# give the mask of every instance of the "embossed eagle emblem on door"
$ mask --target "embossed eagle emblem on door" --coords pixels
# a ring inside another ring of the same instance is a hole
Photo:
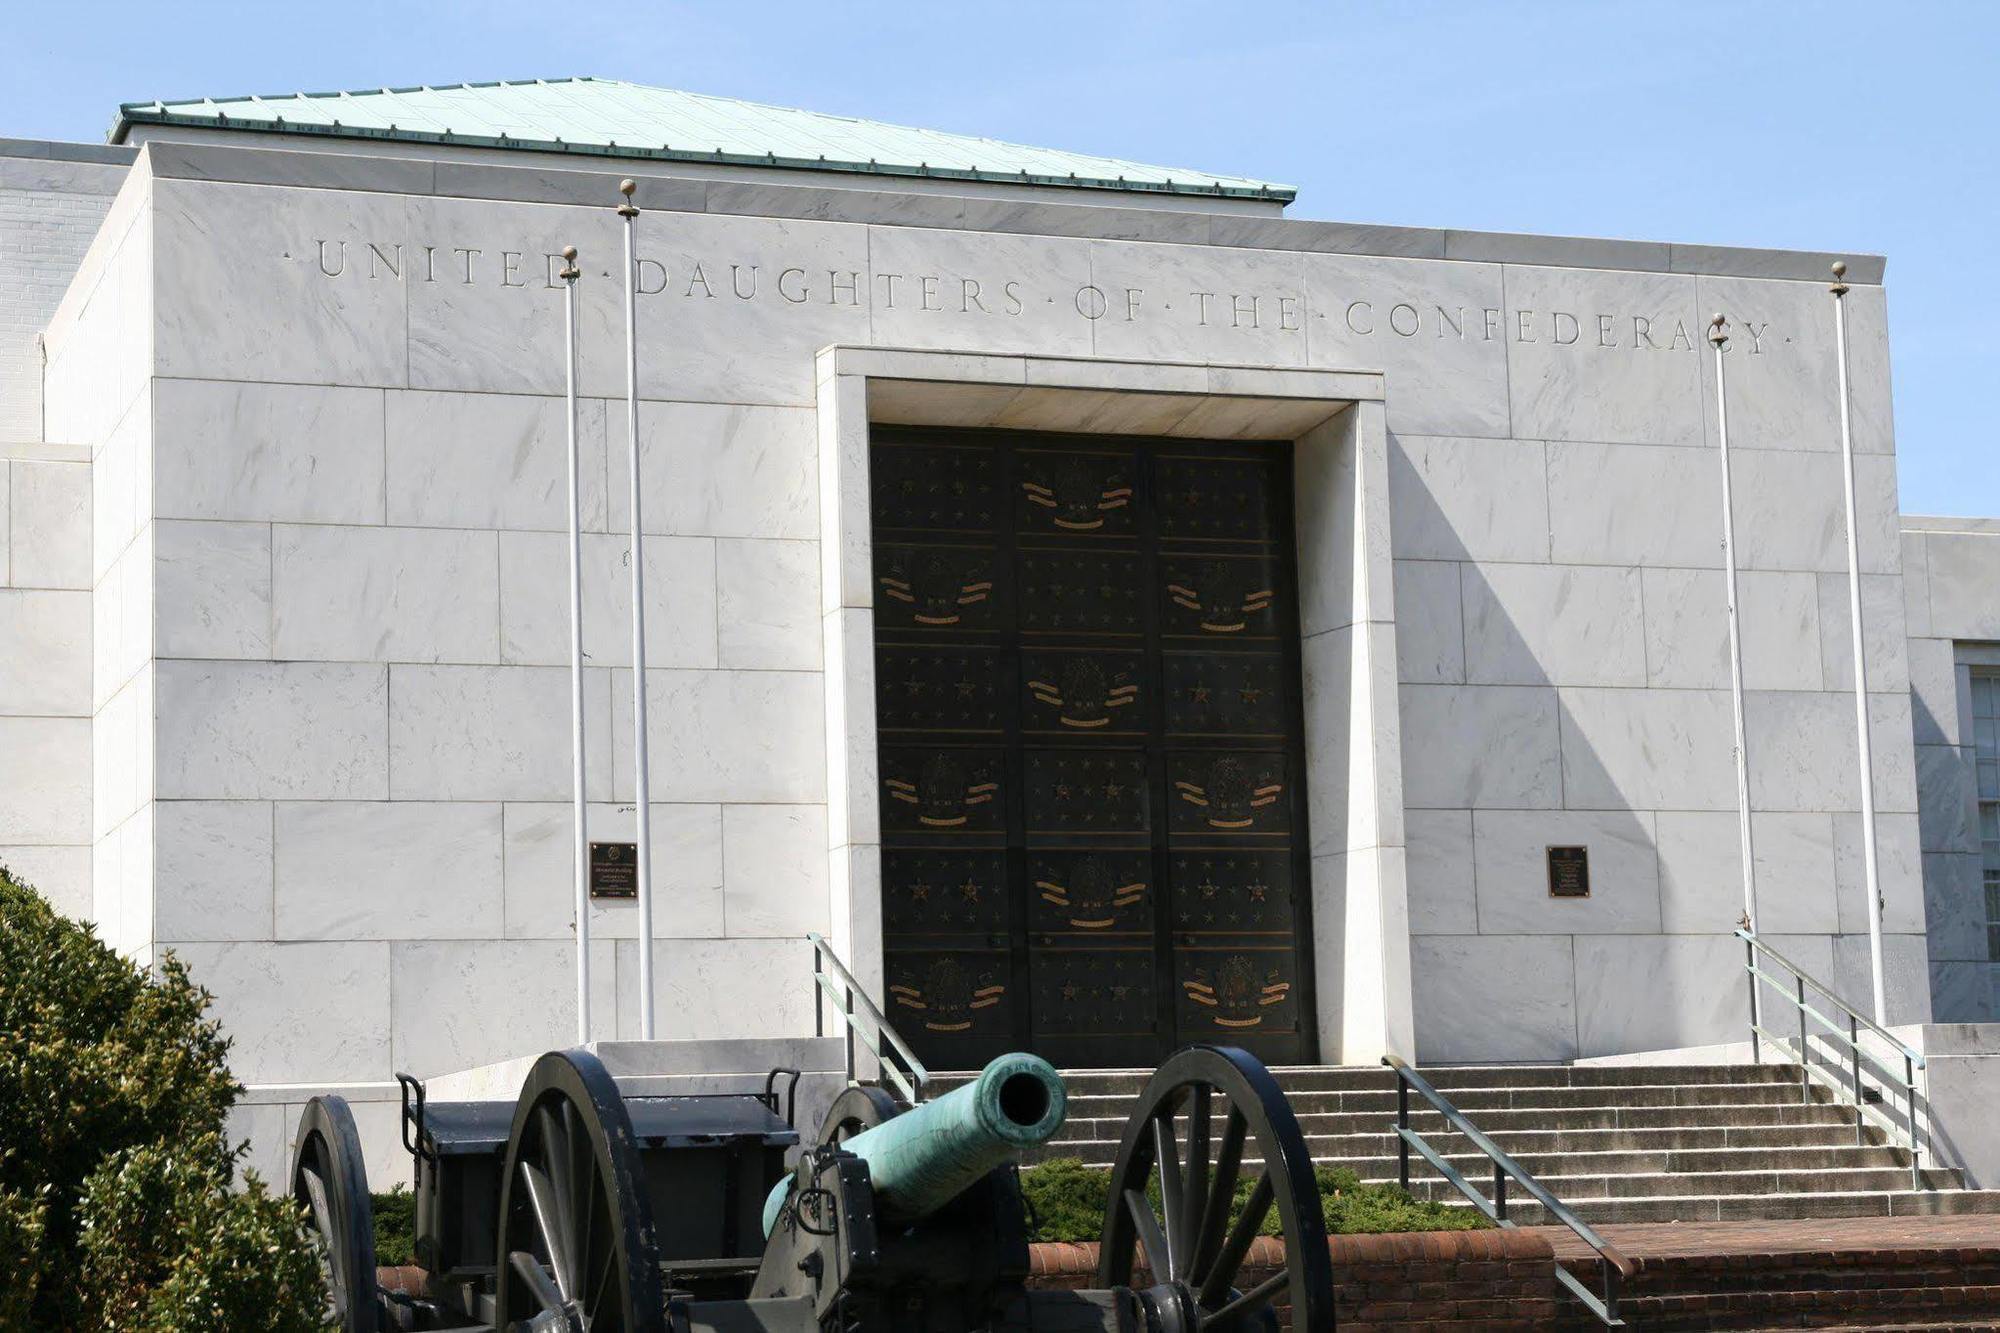
[[[1252,827],[1256,821],[1256,811],[1276,803],[1284,789],[1283,781],[1259,780],[1237,758],[1226,756],[1215,759],[1208,770],[1205,784],[1178,779],[1174,784],[1181,800],[1204,809],[1206,824],[1217,829],[1238,830]]]
[[[991,802],[998,791],[998,784],[980,779],[976,773],[968,777],[958,761],[948,753],[938,753],[925,763],[916,782],[895,778],[885,778],[885,786],[891,799],[919,807],[918,821],[927,827],[940,828],[962,827],[969,822],[971,808]]]
[[[954,958],[942,957],[934,960],[925,970],[918,984],[891,984],[889,991],[894,1003],[921,1014],[922,1027],[932,1032],[964,1032],[973,1026],[973,1012],[998,1005],[1007,987],[994,981],[990,973],[973,974]]]
[[[1038,702],[1057,709],[1059,723],[1065,727],[1080,729],[1102,728],[1112,722],[1114,709],[1128,706],[1137,700],[1139,687],[1136,683],[1115,683],[1098,662],[1086,656],[1069,659],[1064,665],[1059,684],[1035,679],[1028,682],[1030,693]]]
[[[1116,924],[1118,911],[1139,902],[1148,888],[1144,881],[1119,883],[1111,867],[1100,856],[1088,855],[1073,863],[1067,885],[1051,879],[1037,879],[1036,886],[1043,900],[1067,912],[1067,924],[1080,929],[1101,929]]]
[[[964,568],[933,555],[906,569],[898,565],[878,577],[885,596],[913,606],[912,618],[915,623],[928,626],[949,626],[959,624],[963,617],[963,607],[985,602],[991,596],[994,585],[990,579],[968,578]]]
[[[1199,627],[1205,632],[1221,634],[1241,632],[1246,629],[1250,618],[1269,609],[1275,596],[1275,588],[1247,586],[1262,581],[1259,570],[1235,570],[1220,562],[1211,562],[1200,567],[1190,582],[1177,582],[1166,585],[1172,604],[1197,614]]]
[[[1248,956],[1238,954],[1225,959],[1212,971],[1197,968],[1194,978],[1182,982],[1183,990],[1191,1001],[1214,1011],[1212,1021],[1218,1027],[1241,1029],[1260,1026],[1266,1016],[1260,1011],[1284,1001],[1291,987],[1276,970],[1260,971]]]
[[[1050,520],[1054,526],[1069,531],[1085,532],[1098,530],[1105,525],[1107,512],[1127,507],[1131,502],[1134,490],[1128,485],[1105,485],[1102,479],[1076,460],[1067,460],[1054,468],[1046,483],[1030,479],[1021,483],[1024,495],[1030,503],[1051,511]]]

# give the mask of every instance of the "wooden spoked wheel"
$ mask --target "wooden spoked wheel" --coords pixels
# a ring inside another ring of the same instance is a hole
[[[353,1117],[344,1098],[324,1095],[306,1103],[295,1142],[291,1179],[293,1195],[304,1208],[321,1243],[321,1264],[328,1295],[327,1325],[344,1333],[378,1333],[379,1317],[372,1211],[364,1164]]]
[[[843,1090],[832,1103],[823,1122],[820,1141],[824,1144],[839,1144],[861,1132],[881,1124],[907,1109],[893,1095],[881,1088],[867,1085],[856,1085]]]
[[[1141,1292],[1160,1326],[1175,1333],[1241,1333],[1277,1328],[1276,1306],[1289,1306],[1291,1327],[1299,1333],[1321,1333],[1334,1327],[1334,1286],[1321,1202],[1308,1149],[1294,1113],[1272,1076],[1255,1057],[1235,1047],[1192,1046],[1171,1056],[1143,1089],[1123,1138],[1112,1177],[1098,1276],[1098,1286],[1134,1286],[1135,1251],[1142,1252],[1152,1285]],[[1252,1244],[1275,1209],[1284,1246],[1284,1267],[1253,1282],[1243,1281]],[[1239,1186],[1249,1181],[1247,1197],[1238,1204]]]
[[[667,1327],[654,1221],[628,1114],[614,1082],[597,1058],[580,1049],[546,1054],[533,1065],[520,1095],[504,1160],[497,1245],[497,1325],[512,1333],[664,1333]]]

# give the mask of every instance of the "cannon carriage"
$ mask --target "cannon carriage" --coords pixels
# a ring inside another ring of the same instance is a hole
[[[1028,1215],[1015,1166],[1022,1151],[1047,1141],[1061,1124],[1066,1100],[1060,1076],[1037,1056],[1003,1056],[965,1086],[913,1107],[881,1088],[853,1085],[837,1096],[815,1137],[803,1143],[792,1123],[797,1074],[775,1070],[760,1093],[628,1097],[588,1050],[551,1051],[534,1063],[515,1102],[429,1102],[417,1081],[404,1080],[403,1137],[415,1170],[417,1290],[386,1290],[378,1283],[368,1188],[353,1119],[340,1097],[315,1098],[302,1113],[291,1182],[322,1243],[333,1324],[345,1333],[398,1329],[528,1330],[603,1333],[872,1333],[876,1330],[1103,1333],[1189,1333],[1333,1327],[1331,1264],[1311,1161],[1295,1118],[1272,1077],[1254,1057],[1233,1048],[1192,1046],[1167,1059],[1137,1098],[1113,1172],[1095,1287],[1077,1292],[1029,1287]],[[1282,1264],[1250,1268],[1252,1243],[1273,1214],[1285,1240]]]

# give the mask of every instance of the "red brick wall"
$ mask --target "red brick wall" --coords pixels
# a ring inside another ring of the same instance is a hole
[[[1465,1333],[1506,1333],[1547,1328],[1557,1311],[1553,1252],[1545,1239],[1518,1231],[1475,1231],[1339,1236],[1330,1239],[1337,1289],[1337,1315],[1341,1333],[1374,1333],[1378,1330],[1447,1327]],[[1093,1286],[1099,1247],[1093,1243],[1039,1243],[1031,1246],[1031,1286],[1075,1289]],[[1247,1256],[1244,1286],[1261,1279],[1282,1262],[1282,1242],[1260,1237]]]

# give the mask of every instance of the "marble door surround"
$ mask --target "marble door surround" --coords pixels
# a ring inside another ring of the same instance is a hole
[[[816,357],[832,942],[872,995],[881,995],[883,965],[868,445],[871,423],[1288,442],[1293,444],[1319,1053],[1325,1063],[1372,1064],[1384,1053],[1414,1056],[1383,375],[1373,373],[833,345]]]

